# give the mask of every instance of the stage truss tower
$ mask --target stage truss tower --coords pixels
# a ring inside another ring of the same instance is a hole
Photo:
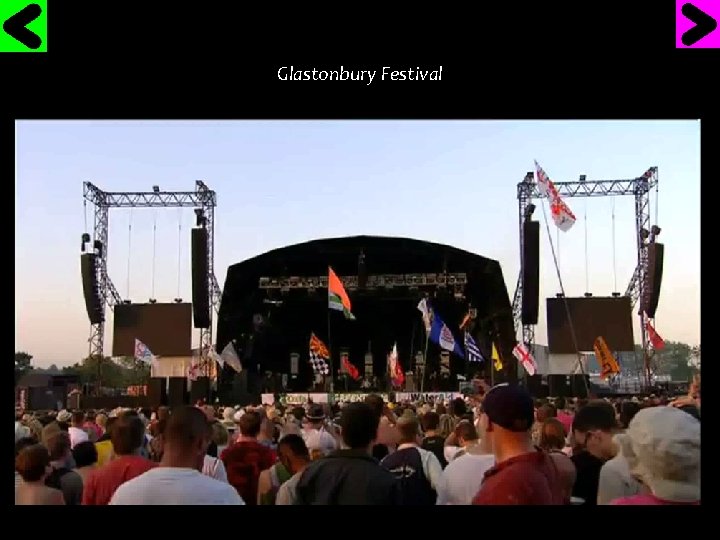
[[[577,182],[553,182],[560,196],[564,198],[617,196],[634,196],[635,206],[637,265],[623,295],[630,297],[633,308],[642,295],[648,269],[648,237],[650,228],[650,191],[658,186],[659,179],[657,167],[651,167],[642,176],[632,179],[610,180],[586,180],[583,175]],[[523,264],[522,257],[524,243],[523,224],[533,199],[545,198],[539,191],[532,172],[528,172],[523,181],[517,184],[517,196],[519,208],[519,231],[521,262],[521,267],[513,300],[513,312],[516,334],[521,334],[522,340],[532,351],[535,343],[535,325],[523,325],[521,317],[523,292],[522,287]],[[644,321],[644,315],[640,313],[640,329],[642,341],[644,374],[648,387],[651,383],[651,361],[652,351]],[[650,239],[654,242],[654,234]]]
[[[214,210],[217,204],[216,192],[208,188],[203,181],[197,180],[195,192],[171,192],[161,191],[155,186],[151,192],[106,192],[89,182],[83,182],[83,200],[94,205],[94,221],[93,242],[97,263],[96,267],[99,296],[102,302],[102,322],[92,325],[89,340],[89,355],[100,358],[104,357],[104,344],[106,303],[111,309],[116,305],[124,302],[109,276],[107,268],[108,262],[109,210],[113,208],[194,208],[202,213],[205,219],[201,222],[207,230],[207,279],[208,295],[211,305],[209,312],[210,325],[205,329],[201,329],[200,340],[200,349],[203,360],[207,359],[212,343],[212,334],[213,310],[218,311],[221,297],[221,291],[214,273]]]

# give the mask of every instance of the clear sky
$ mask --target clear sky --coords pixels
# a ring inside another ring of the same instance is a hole
[[[89,326],[83,300],[79,258],[81,233],[92,230],[92,207],[84,211],[81,182],[88,180],[107,191],[149,191],[155,184],[166,190],[193,190],[196,178],[217,191],[215,272],[222,288],[228,266],[276,247],[318,238],[362,234],[410,237],[450,244],[500,261],[510,296],[514,292],[519,266],[516,186],[537,158],[554,181],[570,181],[585,173],[588,179],[636,178],[654,164],[660,168],[658,215],[666,250],[663,284],[656,326],[663,338],[697,344],[700,340],[700,121],[482,121],[292,121],[188,121],[136,122],[121,121],[31,122],[17,124],[16,273],[16,349],[31,353],[37,366],[73,364],[87,354]],[[178,296],[190,300],[190,228],[195,220],[191,209],[181,210],[111,210],[109,273],[121,295],[143,303],[153,294],[161,302]],[[628,197],[566,200],[579,219],[572,231],[559,234],[560,268],[568,296],[581,296],[586,290],[586,267],[590,292],[599,296],[625,290],[636,263],[633,196]],[[542,214],[538,208],[535,215],[541,222],[541,300],[559,291]],[[536,342],[547,343],[543,307]],[[155,279],[152,270],[153,224],[156,228]],[[587,215],[589,265],[585,264],[585,219]],[[655,220],[656,198],[653,192],[651,212]],[[551,222],[552,240],[557,241],[556,229]],[[613,242],[613,206],[616,216]]]

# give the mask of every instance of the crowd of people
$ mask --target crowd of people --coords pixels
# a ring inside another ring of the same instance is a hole
[[[485,390],[481,395],[434,403],[386,403],[380,395],[368,395],[363,402],[292,406],[268,405],[249,407],[188,406],[147,410],[17,412],[15,430],[16,479],[15,504],[24,505],[566,505],[700,505],[700,392],[698,380],[689,395],[670,402],[656,397],[608,400],[554,399],[534,400],[521,385],[502,384]]]

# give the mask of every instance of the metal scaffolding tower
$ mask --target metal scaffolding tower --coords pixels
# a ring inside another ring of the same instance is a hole
[[[650,191],[659,184],[658,167],[651,167],[641,176],[633,179],[588,181],[582,177],[579,181],[569,182],[553,182],[560,196],[566,198],[587,197],[622,196],[633,195],[635,199],[637,264],[624,295],[630,297],[633,308],[642,294],[648,270],[648,239],[654,242],[654,235],[650,236]],[[535,343],[535,329],[533,325],[523,325],[521,319],[523,290],[522,285],[523,265],[522,256],[524,244],[523,225],[528,208],[533,199],[545,198],[539,191],[532,172],[528,172],[523,180],[517,184],[517,196],[519,207],[519,231],[521,262],[521,267],[513,300],[513,315],[517,335],[522,331],[522,341],[532,350]],[[644,321],[644,315],[640,313],[640,325],[642,341],[644,366],[646,381],[650,384],[651,372],[650,365],[651,349]]]
[[[214,212],[217,202],[216,193],[208,188],[203,181],[197,180],[195,192],[162,192],[155,186],[151,192],[106,192],[89,182],[83,182],[83,196],[85,203],[89,202],[95,206],[93,241],[97,264],[97,279],[99,296],[102,302],[102,322],[92,324],[89,342],[89,356],[103,358],[105,327],[105,303],[111,308],[123,301],[107,272],[108,254],[109,212],[110,208],[195,208],[199,216],[204,216],[197,223],[207,229],[207,279],[208,293],[211,305],[209,316],[210,323],[207,329],[201,329],[200,346],[202,357],[206,358],[212,344],[212,310],[219,310],[221,291],[214,273]]]

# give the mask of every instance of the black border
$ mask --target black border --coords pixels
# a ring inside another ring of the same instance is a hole
[[[702,118],[702,176],[714,182],[712,159],[718,148],[718,123],[709,116],[717,107],[717,50],[674,50],[674,6],[667,0],[643,4],[621,1],[568,5],[481,3],[477,13],[456,5],[441,14],[439,4],[413,5],[396,14],[388,6],[271,6],[261,14],[244,5],[156,3],[64,2],[49,0],[49,52],[45,54],[0,54],[4,108],[0,126],[0,162],[4,179],[14,179],[15,119],[200,118],[487,118]],[[429,533],[431,522],[445,535],[512,533],[582,535],[662,531],[666,534],[680,533],[698,514],[676,509],[594,510],[541,511],[532,519],[521,519],[517,509],[426,509],[422,515],[408,509],[348,510],[321,511],[289,509],[283,524],[323,534],[388,534],[392,528],[407,537],[413,530]],[[386,84],[368,87],[318,83],[281,84],[273,75],[281,64],[333,67],[341,63],[347,66],[415,65],[444,67],[443,83]],[[131,534],[171,534],[169,529],[197,522],[204,534],[223,534],[222,529],[249,533],[242,509],[237,520],[214,508],[168,520],[164,511],[154,510],[142,520],[144,510],[130,509],[127,518]],[[101,532],[116,527],[113,517],[100,511],[64,510],[54,519],[38,519],[38,510],[14,509],[20,522],[32,529],[68,526],[69,512],[100,516]],[[266,510],[257,507],[250,515],[261,515],[258,525],[275,531],[280,522],[262,519]],[[704,231],[713,231],[711,207],[702,212]],[[706,379],[712,382],[713,359],[705,365]],[[713,193],[706,189],[704,201],[713,204]]]

